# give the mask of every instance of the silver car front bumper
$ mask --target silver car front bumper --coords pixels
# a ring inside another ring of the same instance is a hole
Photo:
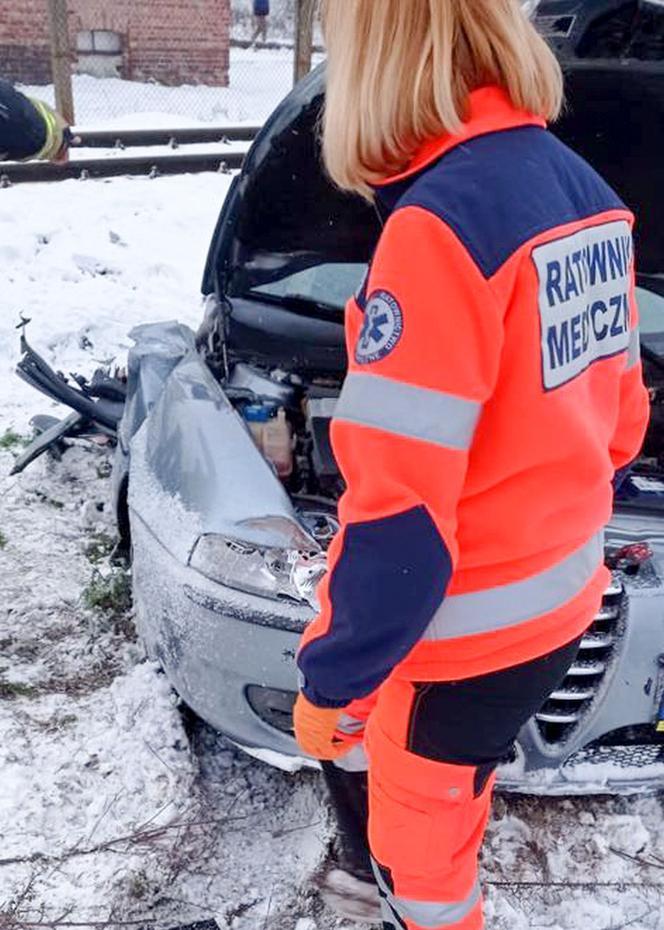
[[[242,746],[297,756],[297,747],[293,738],[261,718],[249,701],[250,688],[261,688],[294,695],[297,691],[295,656],[302,625],[312,617],[309,610],[234,591],[212,582],[194,570],[180,563],[157,539],[140,519],[132,517],[133,563],[133,586],[138,629],[150,656],[159,661],[176,691],[189,706],[208,723]]]
[[[301,628],[312,616],[307,609],[245,594],[218,585],[178,561],[139,518],[131,518],[134,549],[134,587],[139,630],[151,655],[161,663],[168,677],[185,702],[207,722],[256,755],[289,770],[298,766],[298,749],[289,732],[289,703],[298,688],[294,658]],[[597,622],[586,638],[575,668],[535,720],[531,720],[519,736],[515,760],[501,768],[500,783],[504,790],[551,794],[624,793],[664,787],[664,745],[655,742],[654,724],[664,691],[664,590],[653,568],[637,583],[621,577],[607,595]]]

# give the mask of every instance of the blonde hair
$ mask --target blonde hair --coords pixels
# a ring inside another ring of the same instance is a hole
[[[322,0],[322,17],[328,52],[327,75],[327,100],[324,116],[324,157],[329,174],[339,187],[371,198],[371,184],[405,169],[424,140],[459,131],[466,115],[469,94],[480,86],[497,85],[505,89],[516,107],[549,120],[557,118],[563,103],[563,77],[556,57],[522,10],[519,0]]]

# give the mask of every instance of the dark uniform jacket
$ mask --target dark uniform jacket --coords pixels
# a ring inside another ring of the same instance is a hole
[[[47,129],[44,121],[37,110],[29,99],[17,91],[7,82],[0,80],[0,159],[22,159],[37,155],[46,143]]]

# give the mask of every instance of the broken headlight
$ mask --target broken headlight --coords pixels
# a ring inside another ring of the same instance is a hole
[[[307,554],[297,550],[260,548],[249,543],[219,535],[203,535],[198,541],[190,559],[190,566],[211,580],[236,590],[276,600],[286,600],[300,604],[307,604],[317,609],[315,590],[326,569],[326,558],[320,554]]]

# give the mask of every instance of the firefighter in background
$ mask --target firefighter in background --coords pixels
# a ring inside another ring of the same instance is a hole
[[[566,675],[610,579],[603,560],[603,528],[611,516],[613,476],[638,454],[646,429],[649,408],[640,362],[631,214],[612,189],[581,159],[546,129],[562,110],[563,82],[558,63],[517,0],[325,0],[322,11],[328,50],[324,151],[328,171],[338,186],[374,201],[384,229],[362,288],[347,307],[348,372],[332,425],[333,446],[348,488],[339,505],[341,529],[330,549],[328,574],[319,588],[320,614],[306,632],[297,658],[303,684],[295,709],[296,736],[305,753],[353,768],[364,746],[369,762],[369,846],[385,924],[397,928],[476,930],[484,925],[477,862],[489,813],[496,766],[508,756],[519,730]]]
[[[9,83],[0,80],[0,159],[22,160],[29,159],[42,159],[57,162],[66,161],[71,135],[63,118],[46,104],[38,100],[33,100],[16,91]]]
[[[269,0],[253,0],[254,32],[251,41],[251,45],[255,45],[259,41],[266,43],[268,35],[268,18],[270,14],[270,4]]]

